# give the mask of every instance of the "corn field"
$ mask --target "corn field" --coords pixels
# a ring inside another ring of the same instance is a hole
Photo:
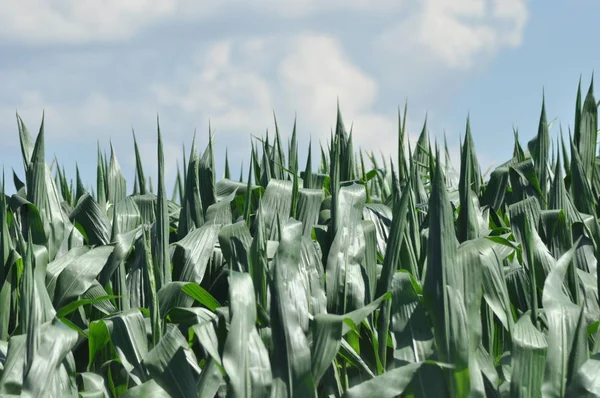
[[[216,160],[225,164],[224,179],[216,180],[212,136],[201,155],[194,140],[169,196],[165,188],[163,141],[158,127],[156,190],[144,169],[134,134],[136,162],[134,189],[130,194],[112,145],[109,155],[99,147],[96,184],[87,188],[78,174],[71,180],[58,160],[46,164],[43,121],[35,139],[17,114],[17,122],[25,176],[12,175],[16,194],[6,195],[6,178],[0,184],[0,396],[5,397],[357,397],[600,397],[600,314],[598,266],[600,255],[600,159],[597,155],[598,111],[592,83],[586,95],[577,89],[573,130],[552,140],[543,102],[538,130],[524,148],[515,130],[513,157],[487,174],[480,169],[468,119],[461,144],[459,171],[454,170],[447,147],[430,140],[426,122],[415,146],[406,139],[406,106],[398,116],[398,153],[395,159],[383,159],[353,147],[352,131],[346,131],[339,108],[335,128],[319,159],[299,159],[296,127],[285,145],[275,119],[275,136],[252,140],[247,173],[232,178],[227,156]]]

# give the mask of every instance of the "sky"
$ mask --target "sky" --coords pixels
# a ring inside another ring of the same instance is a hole
[[[167,190],[171,188],[177,169],[196,132],[200,152],[208,143],[209,122],[214,133],[218,179],[222,176],[226,147],[235,178],[243,164],[247,171],[252,137],[274,132],[274,112],[284,139],[290,136],[295,116],[302,163],[310,140],[316,155],[318,141],[325,144],[335,123],[338,98],[345,125],[353,128],[354,145],[395,159],[397,151],[397,112],[407,101],[409,140],[415,140],[427,115],[430,137],[442,141],[445,133],[455,162],[468,115],[481,168],[509,160],[513,145],[513,127],[518,129],[523,144],[537,133],[543,93],[549,120],[557,119],[550,133],[572,126],[579,77],[586,91],[593,72],[600,64],[597,17],[600,9],[599,0],[279,0],[230,1],[178,0],[23,0],[4,3],[0,15],[0,163],[11,182],[11,168],[24,180],[16,117],[18,111],[30,131],[35,134],[45,113],[46,162],[56,157],[71,179],[77,163],[87,187],[94,186],[98,142],[103,150],[110,151],[110,142],[131,188],[135,167],[132,130],[136,133],[146,171],[156,181],[156,123],[158,114],[165,147]]]

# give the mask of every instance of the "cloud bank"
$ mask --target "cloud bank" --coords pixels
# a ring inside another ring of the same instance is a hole
[[[250,137],[273,129],[273,111],[285,136],[297,114],[301,145],[326,140],[334,123],[338,98],[347,127],[352,126],[357,145],[392,157],[396,152],[397,106],[421,91],[432,97],[444,91],[444,82],[467,74],[493,60],[500,52],[521,45],[528,14],[526,0],[458,0],[392,1],[340,0],[325,2],[313,0],[257,0],[250,6],[241,1],[137,0],[129,1],[53,0],[26,0],[6,4],[0,16],[0,49],[15,54],[12,60],[0,62],[0,82],[6,89],[0,101],[0,138],[17,144],[14,114],[17,109],[33,131],[45,109],[49,141],[56,141],[55,153],[70,153],[73,160],[93,168],[89,153],[79,154],[72,149],[112,141],[120,154],[122,167],[129,173],[133,166],[130,128],[134,126],[151,172],[155,162],[155,117],[160,114],[166,149],[169,178],[175,174],[175,157],[181,153],[181,143],[189,143],[195,127],[204,146],[209,121],[217,133],[217,144],[227,147],[234,160],[248,159]],[[20,161],[12,150],[0,149],[3,159],[16,168]],[[418,131],[425,108],[417,106],[416,120],[411,118],[412,136]]]

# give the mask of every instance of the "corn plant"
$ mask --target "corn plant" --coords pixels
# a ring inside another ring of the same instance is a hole
[[[600,159],[597,155],[598,109],[591,86],[583,100],[578,88],[573,133],[552,142],[543,101],[537,134],[523,147],[515,130],[513,157],[486,176],[479,167],[469,120],[461,143],[459,172],[451,165],[448,148],[430,139],[426,121],[414,148],[406,140],[406,106],[398,118],[398,153],[394,160],[356,149],[338,108],[335,130],[317,158],[299,159],[296,125],[286,146],[275,119],[275,135],[252,139],[247,171],[232,179],[228,157],[216,158],[210,131],[205,151],[199,152],[195,135],[167,197],[161,131],[157,127],[157,186],[144,170],[134,133],[133,139],[136,162],[133,193],[129,193],[113,146],[108,154],[98,147],[96,185],[86,187],[78,171],[72,181],[57,158],[48,167],[44,154],[44,120],[35,139],[17,115],[25,178],[12,173],[16,194],[6,195],[4,176],[0,186],[0,395],[34,397],[444,397],[600,397],[600,309],[597,259],[600,255]],[[224,178],[217,181],[214,163],[224,161]]]

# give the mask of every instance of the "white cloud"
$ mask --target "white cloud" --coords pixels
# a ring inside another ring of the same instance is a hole
[[[161,108],[177,109],[197,120],[210,120],[219,141],[219,131],[227,133],[230,150],[242,145],[246,147],[251,134],[260,135],[273,124],[272,111],[276,112],[284,137],[288,135],[293,113],[298,115],[300,139],[308,138],[305,133],[310,133],[313,141],[326,143],[331,128],[335,125],[336,105],[338,97],[347,130],[353,123],[353,137],[357,147],[375,151],[378,155],[381,150],[386,156],[395,155],[397,146],[397,124],[395,107],[389,115],[377,112],[374,107],[379,94],[379,84],[374,78],[358,67],[345,53],[340,42],[331,36],[312,34],[303,34],[279,39],[255,37],[236,40],[227,40],[214,43],[205,51],[192,56],[193,62],[176,69],[177,82],[155,84],[152,89]],[[256,52],[268,47],[270,56],[257,62]],[[271,69],[274,63],[275,75]]]
[[[185,20],[203,20],[216,14],[249,9],[265,14],[285,18],[303,18],[317,13],[338,10],[349,10],[365,12],[380,12],[398,9],[403,2],[388,0],[335,0],[326,2],[319,0],[291,0],[284,2],[277,0],[260,0],[253,2],[251,8],[246,1],[238,0],[219,1],[187,0],[105,0],[101,1],[87,0],[21,0],[4,4],[0,18],[0,38],[33,43],[70,43],[75,44],[102,41],[114,41],[127,40],[143,29],[170,19]]]
[[[290,0],[283,2],[276,0],[257,0],[250,4],[241,0],[215,1],[189,0],[105,0],[100,2],[92,0],[21,0],[5,4],[0,15],[0,39],[32,43],[66,43],[77,44],[94,42],[127,40],[146,29],[167,21],[202,21],[208,18],[217,18],[247,12],[278,18],[299,19],[325,13],[340,12],[376,15],[383,17],[396,16],[395,20],[400,21],[396,27],[382,26],[393,45],[389,48],[404,47],[411,41],[423,45],[452,67],[468,67],[471,58],[485,50],[491,50],[499,46],[519,44],[527,17],[526,0],[353,0]]]
[[[503,31],[504,36],[503,36],[507,43],[512,46],[517,46],[522,43],[523,33],[528,17],[528,13],[525,0],[493,0],[493,14],[497,21],[502,23],[506,23],[510,26]]]
[[[231,58],[234,45],[232,41],[222,41],[212,45],[205,54],[196,57],[190,66],[179,68],[177,82],[181,83],[178,87],[171,82],[155,84],[152,88],[160,105],[178,108],[189,114],[199,115],[203,121],[210,119],[211,123],[216,129],[237,130],[244,129],[244,134],[255,133],[262,131],[272,117],[272,110],[273,102],[271,94],[271,89],[265,78],[258,73],[248,69],[242,64],[234,63]],[[251,47],[262,45],[259,40],[255,39],[247,44]]]
[[[373,13],[388,12],[404,8],[406,0],[331,0],[327,1],[319,0],[292,0],[283,2],[279,0],[259,0],[252,3],[259,6],[261,10],[287,18],[300,18],[309,16],[313,14],[335,11],[358,11],[364,13]],[[243,5],[245,1],[233,1],[228,4],[237,3]]]
[[[420,8],[405,20],[386,30],[379,38],[379,45],[382,52],[396,54],[400,60],[415,56],[422,62],[433,63],[443,62],[442,68],[461,69],[471,68],[483,57],[493,55],[503,47],[514,47],[521,43],[524,28],[527,16],[526,0],[458,0],[450,2],[446,0],[424,0]]]
[[[228,10],[263,12],[266,17],[297,19],[274,35],[265,29],[256,35],[248,26],[234,35],[228,33],[212,42],[189,45],[194,38],[183,38],[188,45],[182,54],[192,48],[190,58],[157,59],[148,48],[131,50],[149,53],[147,62],[127,64],[138,66],[161,62],[162,68],[139,68],[140,76],[148,77],[146,86],[125,82],[127,98],[111,94],[94,73],[93,64],[114,65],[121,57],[106,48],[107,60],[88,59],[86,66],[60,68],[78,57],[85,58],[77,48],[51,62],[51,83],[44,87],[43,69],[32,66],[7,70],[12,75],[4,80],[24,82],[10,86],[16,105],[0,110],[0,117],[14,124],[14,107],[35,126],[45,108],[51,139],[90,140],[112,138],[115,143],[123,141],[117,148],[131,148],[130,126],[134,124],[146,163],[155,164],[155,138],[154,118],[157,112],[161,114],[161,125],[186,131],[174,130],[165,136],[165,154],[169,170],[174,170],[172,157],[180,157],[180,143],[190,141],[193,127],[205,127],[209,120],[218,133],[226,131],[230,155],[237,149],[246,151],[251,134],[262,134],[273,122],[273,110],[277,113],[280,125],[291,126],[291,116],[297,112],[301,135],[309,132],[315,142],[325,142],[335,121],[336,102],[338,97],[347,129],[352,124],[356,146],[395,157],[397,146],[396,102],[383,110],[378,102],[389,85],[402,90],[400,102],[413,95],[412,89],[442,91],[434,81],[473,69],[502,49],[520,45],[527,16],[526,0],[448,0],[397,1],[337,0],[326,2],[315,0],[293,0],[283,3],[276,0],[258,0],[250,6],[240,0],[213,2],[185,0],[147,0],[117,1],[65,0],[59,1],[24,0],[5,5],[0,17],[0,40],[7,42],[81,44],[102,41],[125,41],[167,20],[183,24],[200,21],[208,17],[225,18]],[[334,11],[381,17],[382,25],[365,32],[364,49],[347,42],[333,30],[328,33],[298,33],[310,31],[297,20],[321,13],[335,15]],[[77,90],[77,100],[56,94],[62,80],[66,88],[89,83],[89,94]],[[375,66],[355,57],[357,53],[366,58],[374,45],[378,51]],[[385,65],[394,72],[390,79],[380,74],[379,65]],[[69,83],[75,70],[80,83]],[[25,76],[39,76],[31,83]],[[104,79],[113,78],[108,71]]]
[[[305,35],[295,38],[290,48],[290,52],[282,61],[279,68],[280,82],[288,99],[288,106],[298,111],[299,116],[305,123],[309,123],[310,130],[320,132],[312,137],[319,139],[325,144],[329,136],[331,126],[335,129],[335,119],[337,98],[340,98],[340,106],[345,125],[348,132],[352,126],[354,145],[366,150],[372,150],[378,155],[380,151],[386,156],[395,156],[397,149],[397,121],[393,112],[389,115],[376,112],[374,106],[379,94],[379,86],[376,80],[354,64],[344,52],[339,42],[332,37],[321,35]]]
[[[432,10],[423,14],[420,23],[420,42],[427,46],[430,51],[446,63],[446,65],[455,68],[467,68],[471,66],[473,62],[473,58],[483,52],[494,50],[497,38],[495,31],[491,27],[484,25],[474,26],[462,22],[457,18],[451,14]]]
[[[347,131],[352,127],[355,148],[360,148],[395,159],[397,152],[397,109],[391,106],[388,112],[379,112],[376,107],[380,89],[379,84],[375,78],[357,66],[344,51],[340,42],[331,36],[310,34],[277,40],[254,37],[235,41],[229,40],[215,43],[205,52],[198,53],[191,64],[177,69],[177,84],[159,84],[154,86],[155,95],[162,106],[177,108],[195,120],[211,120],[212,127],[217,130],[217,143],[221,142],[219,132],[225,131],[231,156],[235,151],[247,161],[247,144],[251,134],[262,135],[265,128],[272,128],[272,110],[276,111],[284,139],[290,132],[292,114],[297,113],[301,145],[307,145],[308,133],[315,144],[320,142],[326,145],[331,128],[335,127],[336,105],[338,96]],[[279,59],[279,63],[275,62],[277,73],[273,77],[262,62],[256,63],[251,50],[269,47],[271,57],[266,60],[266,64]],[[420,122],[413,125],[409,121],[409,139],[414,146],[421,127]]]
[[[129,38],[135,33],[146,26],[174,13],[177,5],[177,0],[106,0],[102,1],[86,0],[55,0],[51,1],[39,0],[21,0],[4,4],[0,16],[0,36],[9,39],[30,42],[50,43],[54,42],[71,43],[82,43],[100,40],[121,40]]]
[[[330,36],[304,35],[295,39],[290,46],[291,51],[282,61],[279,68],[279,73],[283,89],[289,94],[288,98],[294,101],[290,105],[299,110],[311,123],[324,126],[332,123],[331,117],[335,114],[336,99],[340,97],[346,112],[356,113],[364,110],[372,105],[377,95],[377,82],[354,65],[343,52],[340,43]]]

